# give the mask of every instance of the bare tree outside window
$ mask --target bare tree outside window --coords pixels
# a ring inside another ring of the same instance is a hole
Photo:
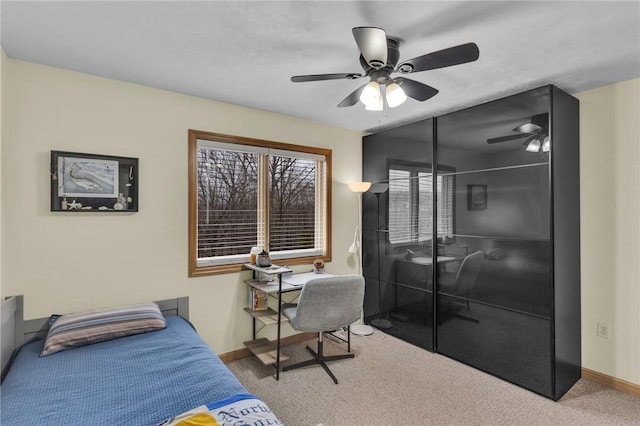
[[[271,250],[309,249],[314,247],[315,239],[315,199],[316,187],[315,183],[316,169],[315,161],[309,160],[274,156],[270,158],[270,231],[269,238]]]

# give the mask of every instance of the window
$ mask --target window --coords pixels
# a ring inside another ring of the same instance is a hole
[[[308,263],[317,258],[330,261],[330,187],[331,150],[189,130],[189,276],[195,276],[240,271],[243,263],[249,262],[250,247],[259,246],[269,251],[271,258],[287,264]]]
[[[433,196],[432,175],[429,167],[409,165],[392,164],[389,169],[389,241],[393,244],[410,244],[431,241],[433,216],[432,211]],[[437,238],[453,235],[453,176],[437,176],[437,194],[438,198],[437,227]]]

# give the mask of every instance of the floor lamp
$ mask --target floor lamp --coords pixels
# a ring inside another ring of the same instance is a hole
[[[380,196],[389,189],[389,185],[381,183],[374,186],[370,191],[375,194],[377,198],[376,225],[376,243],[378,279],[378,317],[370,321],[370,324],[380,329],[386,330],[392,328],[392,324],[389,320],[382,318],[382,305],[381,282],[380,247],[379,241],[381,228],[379,223],[380,211]]]
[[[351,191],[356,194],[358,201],[358,224],[355,231],[353,242],[349,249],[349,253],[356,254],[358,257],[358,273],[362,275],[361,237],[362,199],[362,194],[368,190],[371,186],[371,182],[352,182],[347,184]],[[364,309],[363,307],[359,324],[352,324],[350,327],[351,333],[357,335],[364,336],[373,334],[373,329],[364,323]]]

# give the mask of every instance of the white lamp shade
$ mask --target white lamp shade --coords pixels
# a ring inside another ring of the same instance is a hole
[[[540,140],[538,139],[534,139],[530,141],[527,146],[526,149],[527,152],[539,152],[540,150]]]
[[[372,111],[382,111],[384,106],[382,97],[379,97],[377,101],[371,102],[367,104],[365,104],[365,110]]]
[[[399,85],[395,83],[390,83],[386,88],[386,95],[387,103],[390,108],[394,108],[402,104],[406,101],[407,97],[404,91]]]
[[[368,191],[371,186],[371,182],[351,182],[347,184],[347,185],[350,190],[355,193],[363,193],[367,191]]]
[[[544,139],[542,146],[542,151],[545,152],[549,152],[550,150],[550,137],[548,136],[547,135]]]
[[[365,105],[365,109],[370,110],[382,110],[382,97],[379,84],[374,81],[372,81],[366,85],[362,92],[360,96],[360,101]]]

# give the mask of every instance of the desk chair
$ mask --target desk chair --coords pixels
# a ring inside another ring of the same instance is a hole
[[[320,364],[337,385],[338,381],[325,362],[354,357],[354,353],[332,356],[325,356],[323,352],[323,334],[346,327],[360,318],[364,297],[365,282],[363,277],[359,275],[342,275],[310,280],[304,285],[297,304],[287,304],[283,306],[283,313],[289,320],[292,327],[296,330],[306,332],[318,332],[317,353],[307,345],[306,349],[315,357],[313,359],[284,367],[282,371],[286,371],[311,365]],[[348,350],[350,353],[350,340]],[[350,338],[350,333],[346,335]]]
[[[446,296],[456,296],[465,299],[467,310],[469,310],[469,298],[471,290],[475,283],[484,259],[484,253],[481,251],[477,251],[466,256],[463,260],[458,270],[454,281],[441,280],[438,284],[439,294],[448,299],[449,313],[453,315],[451,304],[452,298]],[[473,322],[479,322],[474,319],[454,314],[458,318],[469,320]]]

